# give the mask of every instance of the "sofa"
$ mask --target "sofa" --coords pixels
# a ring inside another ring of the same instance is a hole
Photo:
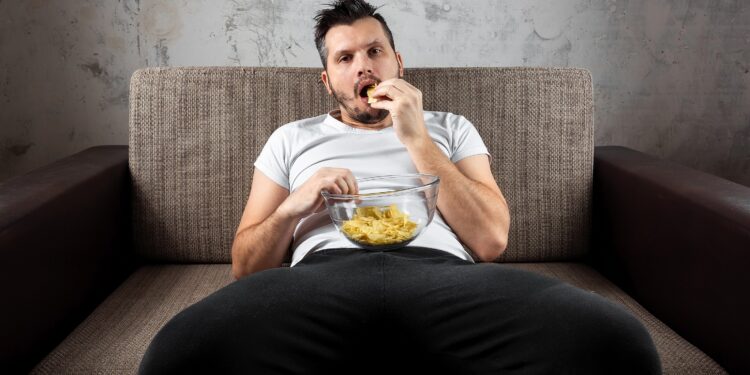
[[[271,132],[284,123],[324,113],[338,107],[320,83],[320,68],[181,67],[140,69],[133,74],[130,87],[129,145],[96,146],[0,184],[0,287],[5,298],[0,329],[0,372],[46,374],[133,374],[155,333],[179,311],[232,282],[230,249],[251,185],[253,163]],[[554,277],[623,305],[644,323],[654,339],[665,374],[750,373],[748,346],[750,306],[745,290],[750,281],[750,188],[623,147],[594,145],[594,93],[590,72],[572,68],[411,68],[404,77],[423,92],[425,109],[459,113],[474,123],[492,155],[492,170],[509,203],[512,219],[508,248],[496,262]]]

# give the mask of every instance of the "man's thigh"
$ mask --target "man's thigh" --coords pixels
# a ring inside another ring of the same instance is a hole
[[[385,264],[386,276],[387,314],[393,322],[414,345],[425,349],[424,357],[440,359],[447,368],[459,369],[465,373],[516,370],[520,373],[564,372],[566,368],[579,373],[595,373],[606,369],[600,366],[622,366],[621,371],[658,372],[658,360],[650,337],[641,323],[620,306],[610,302],[599,296],[551,278],[499,264],[473,264],[461,261],[430,261],[424,264],[394,254]]]
[[[329,254],[317,254],[315,259],[295,267],[266,270],[239,280],[219,290],[178,314],[157,334],[147,352],[142,365],[142,373],[175,373],[179,371],[200,372],[205,364],[205,370],[224,372],[287,373],[330,373],[332,368],[338,368],[356,354],[357,343],[368,336],[368,330],[378,325],[378,310],[382,305],[382,277],[380,273],[382,260],[364,256],[338,256],[333,252]]]

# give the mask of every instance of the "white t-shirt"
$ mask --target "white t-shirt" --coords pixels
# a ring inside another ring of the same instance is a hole
[[[418,172],[405,147],[398,138],[392,126],[379,130],[353,128],[338,120],[339,109],[326,115],[301,120],[283,125],[272,133],[253,166],[274,182],[292,192],[298,188],[321,167],[348,168],[356,179],[382,175],[406,174]],[[435,143],[453,163],[472,155],[485,154],[491,157],[479,134],[473,125],[463,117],[451,113],[424,111],[424,121],[429,133]],[[293,252],[292,267],[309,253],[323,249],[356,247],[337,231],[328,214],[327,210],[302,218],[296,227],[292,245]],[[442,250],[472,262],[472,258],[437,210],[433,220],[409,246],[420,246]]]

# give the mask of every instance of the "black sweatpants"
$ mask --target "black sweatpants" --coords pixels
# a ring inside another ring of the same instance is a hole
[[[179,313],[159,331],[144,356],[140,369],[140,374],[227,373],[249,374],[414,373],[455,374],[660,374],[660,362],[651,338],[641,323],[622,307],[594,294],[553,279],[500,264],[473,264],[436,249],[408,247],[390,252],[376,252],[357,249],[330,249],[311,254],[294,267],[266,270],[232,283]]]

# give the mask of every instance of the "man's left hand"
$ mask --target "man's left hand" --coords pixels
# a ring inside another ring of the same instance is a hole
[[[395,78],[383,81],[378,85],[373,94],[379,101],[370,104],[373,108],[384,109],[388,110],[392,119],[395,132],[401,142],[407,146],[416,142],[421,142],[430,139],[429,135],[425,126],[424,121],[422,98],[422,92],[402,79]]]

